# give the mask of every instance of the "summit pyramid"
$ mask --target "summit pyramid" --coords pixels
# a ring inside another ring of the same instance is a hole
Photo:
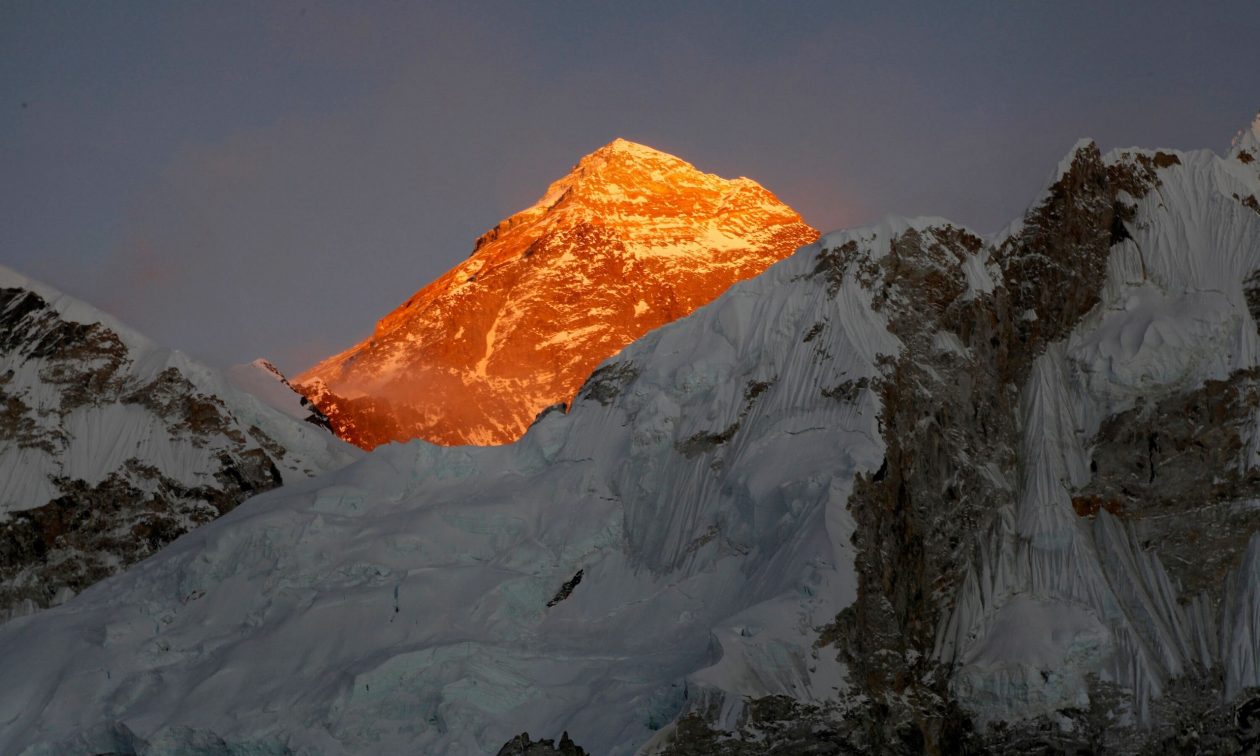
[[[371,337],[301,373],[294,382],[332,421],[341,437],[365,448],[419,437],[443,445],[491,445],[516,440],[546,407],[569,402],[599,363],[651,330],[683,316],[716,298],[734,283],[754,276],[819,236],[796,212],[747,177],[730,180],[702,172],[680,158],[619,138],[583,158],[532,206],[507,218],[477,239],[473,254],[380,320]]]

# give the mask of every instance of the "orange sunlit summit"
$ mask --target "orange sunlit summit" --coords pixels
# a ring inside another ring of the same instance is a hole
[[[364,448],[418,438],[445,445],[509,443],[522,435],[543,408],[570,400],[598,364],[650,330],[684,316],[818,237],[818,232],[762,186],[747,178],[729,180],[703,173],[684,160],[620,138],[581,159],[532,206],[504,220],[477,240],[473,254],[383,318],[370,338],[298,375],[295,383],[331,420],[340,436]]]

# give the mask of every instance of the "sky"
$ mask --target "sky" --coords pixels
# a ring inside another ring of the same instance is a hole
[[[157,340],[220,367],[267,356],[291,374],[368,336],[375,321],[471,252],[476,236],[534,200],[583,155],[620,136],[670,152],[711,173],[755,178],[823,231],[873,222],[888,214],[944,216],[980,232],[994,232],[1019,215],[1078,137],[1092,137],[1104,148],[1135,146],[1223,150],[1260,107],[1259,2],[791,2],[432,2],[0,2],[0,7],[0,262],[104,309]]]

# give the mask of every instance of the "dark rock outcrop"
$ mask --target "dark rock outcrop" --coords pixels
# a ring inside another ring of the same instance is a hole
[[[562,735],[558,744],[554,740],[546,739],[532,740],[528,733],[522,733],[511,740],[500,749],[497,756],[587,756],[587,752],[572,741],[566,731]]]

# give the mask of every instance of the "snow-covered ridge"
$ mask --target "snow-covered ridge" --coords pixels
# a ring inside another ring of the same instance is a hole
[[[58,600],[146,554],[175,535],[219,514],[254,490],[333,469],[353,460],[356,451],[322,430],[277,411],[255,396],[233,386],[225,377],[176,351],[164,349],[94,308],[5,268],[0,268],[0,392],[5,408],[0,427],[0,525],[11,544],[0,567],[0,611],[21,613]]]
[[[880,464],[876,397],[859,386],[876,374],[875,355],[898,349],[854,281],[833,294],[813,274],[813,252],[807,250],[689,317],[639,340],[588,381],[570,413],[548,413],[517,445],[495,448],[443,448],[421,443],[386,446],[340,472],[263,495],[77,599],[73,616],[54,609],[43,633],[21,619],[2,638],[49,644],[86,675],[59,682],[40,672],[39,652],[9,659],[19,691],[0,694],[3,750],[70,737],[77,747],[98,747],[128,731],[158,743],[180,742],[184,726],[237,742],[337,753],[420,751],[435,754],[489,752],[523,729],[539,732],[564,729],[599,753],[630,753],[697,695],[738,703],[742,696],[781,693],[824,699],[847,686],[839,665],[814,649],[811,628],[827,621],[852,597],[850,522],[843,508],[854,474]],[[75,702],[40,715],[18,701],[50,696]],[[546,603],[581,569],[583,576],[570,595],[549,608]],[[83,640],[82,627],[102,621],[107,641]]]
[[[1237,134],[1232,142],[1230,156],[1235,159],[1241,159],[1249,164],[1254,161],[1260,160],[1260,113],[1257,113],[1249,128],[1244,129]],[[1242,155],[1245,151],[1252,160],[1247,160]]]
[[[158,349],[157,345],[145,336],[108,314],[37,280],[28,277],[0,264],[0,288],[21,289],[33,292],[46,301],[48,305],[62,320],[86,325],[99,324],[118,336],[127,347],[142,352]]]
[[[301,394],[275,365],[266,359],[261,358],[249,363],[233,366],[226,371],[227,378],[237,388],[263,401],[273,408],[294,419],[313,424],[332,432],[329,419],[318,410],[307,397]]]

